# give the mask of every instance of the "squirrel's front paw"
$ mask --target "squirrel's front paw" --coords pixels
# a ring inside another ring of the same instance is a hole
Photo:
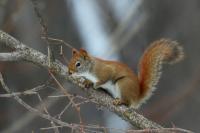
[[[89,80],[85,80],[83,83],[83,84],[85,88],[89,88],[93,86],[93,83]]]
[[[113,105],[118,106],[123,104],[122,100],[118,98],[115,98],[113,101]]]

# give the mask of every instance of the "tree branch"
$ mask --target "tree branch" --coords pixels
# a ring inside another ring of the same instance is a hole
[[[0,61],[19,61],[20,59],[20,53],[18,52],[12,52],[10,53],[0,53]]]
[[[82,88],[83,88],[83,86],[79,81],[79,79],[75,79],[71,77],[67,74],[68,68],[61,63],[57,60],[54,63],[53,61],[51,66],[48,65],[47,56],[40,52],[36,50],[25,45],[19,41],[15,39],[15,38],[0,30],[0,42],[5,44],[6,46],[16,50],[17,54],[20,57],[15,59],[15,62],[18,58],[20,61],[25,61],[33,63],[39,66],[41,66],[47,69],[53,69],[56,74],[63,77],[68,80]],[[88,88],[86,92],[88,93],[91,98],[91,100],[98,104],[100,107],[104,107],[109,110],[113,112],[119,116],[123,119],[129,122],[134,126],[139,128],[140,129],[150,129],[154,128],[156,129],[161,128],[163,127],[149,120],[143,116],[137,113],[134,110],[130,111],[129,107],[121,106],[114,106],[112,103],[112,98],[108,95],[103,92],[95,90],[92,88]],[[9,59],[7,60],[2,58],[2,61],[9,61]]]
[[[71,127],[71,125],[67,123],[61,121],[50,116],[51,115],[41,113],[39,110],[33,108],[29,105],[27,104],[20,98],[16,95],[13,95],[13,97],[18,103],[22,105],[31,112],[36,114],[43,118],[47,119],[51,121],[53,121],[61,125],[68,126],[66,127]],[[3,79],[1,72],[0,74],[0,81],[2,86],[6,92],[10,94],[12,93],[11,91],[5,83]]]

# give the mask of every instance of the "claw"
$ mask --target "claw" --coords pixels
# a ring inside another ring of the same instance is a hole
[[[116,97],[113,101],[113,105],[118,106],[118,105],[122,105],[123,103],[121,99],[117,98]]]
[[[83,84],[85,88],[89,88],[93,86],[93,83],[91,81],[87,80],[86,79],[83,83]]]

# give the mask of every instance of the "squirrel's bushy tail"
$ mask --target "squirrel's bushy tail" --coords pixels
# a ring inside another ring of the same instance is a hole
[[[152,43],[149,48],[145,51],[141,59],[140,60],[138,78],[139,78],[140,86],[141,102],[143,102],[151,96],[152,92],[155,88],[160,78],[161,74],[162,65],[165,63],[172,64],[177,62],[183,59],[184,56],[183,49],[176,41],[173,41],[165,39],[161,39]]]

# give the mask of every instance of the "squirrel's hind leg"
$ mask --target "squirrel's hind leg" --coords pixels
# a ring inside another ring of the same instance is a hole
[[[131,78],[127,77],[124,78],[117,81],[116,85],[120,91],[121,93],[121,97],[120,99],[122,104],[124,104],[130,107],[130,106],[134,105],[133,106],[137,104],[138,102],[138,100],[140,96],[140,92],[138,84],[138,81],[136,80],[133,81]]]

